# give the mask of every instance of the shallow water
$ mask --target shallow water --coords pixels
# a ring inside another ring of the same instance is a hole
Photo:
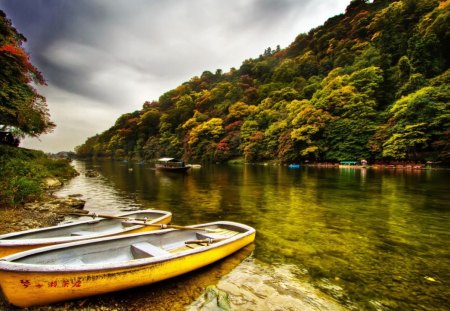
[[[265,264],[277,271],[294,267],[303,273],[295,273],[299,281],[338,301],[341,306],[349,309],[382,310],[450,310],[450,171],[426,170],[394,170],[315,168],[290,169],[284,166],[240,165],[213,165],[191,170],[188,174],[163,173],[155,171],[150,164],[143,164],[107,161],[91,162],[74,161],[75,168],[82,173],[66,185],[57,195],[80,194],[87,200],[85,209],[99,213],[115,213],[119,211],[150,208],[167,210],[173,212],[173,223],[183,225],[212,221],[220,219],[243,222],[256,228],[257,236],[252,258],[258,264]],[[314,299],[303,294],[305,290],[298,286],[298,297],[305,296],[310,302],[311,310],[322,309],[314,307]],[[98,177],[84,177],[85,169],[93,169],[99,172]],[[261,280],[266,272],[265,268],[259,270]],[[289,305],[280,305],[281,309],[289,310]]]

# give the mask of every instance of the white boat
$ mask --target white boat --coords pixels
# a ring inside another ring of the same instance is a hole
[[[0,257],[19,252],[39,247],[82,240],[122,234],[136,233],[158,229],[157,227],[131,222],[129,221],[139,219],[144,220],[149,224],[166,224],[170,223],[172,216],[171,212],[159,210],[142,210],[124,213],[106,218],[99,217],[95,219],[48,227],[0,235]]]
[[[164,171],[177,172],[185,172],[191,168],[190,166],[186,165],[185,165],[184,161],[173,158],[161,158],[159,159],[158,159],[155,165],[156,170]]]

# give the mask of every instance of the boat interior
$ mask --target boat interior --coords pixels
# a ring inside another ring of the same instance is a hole
[[[28,231],[0,238],[2,240],[48,239],[49,238],[84,236],[96,235],[119,232],[132,226],[136,226],[136,223],[131,223],[126,220],[116,219],[107,219],[99,218],[81,223],[73,223],[65,225],[48,228],[44,228],[43,230],[34,230],[31,232]],[[146,218],[148,222],[165,215],[158,213],[153,213],[149,212],[147,213],[139,213],[127,215],[125,216],[130,219],[141,218]]]
[[[154,257],[162,257],[183,252],[188,252],[194,249],[204,247],[217,241],[233,237],[248,230],[242,227],[222,225],[213,225],[206,227],[202,227],[208,230],[166,230],[154,231],[150,233],[131,236],[122,236],[104,241],[99,240],[68,247],[59,247],[53,250],[21,257],[13,260],[13,262],[43,265],[69,265],[92,264],[109,264]]]

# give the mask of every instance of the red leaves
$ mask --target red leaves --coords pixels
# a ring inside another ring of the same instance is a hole
[[[224,151],[229,151],[230,147],[229,146],[229,141],[226,137],[225,139],[222,139],[218,144],[216,148],[217,150]]]
[[[228,132],[239,130],[241,125],[242,125],[243,121],[239,120],[237,121],[236,121],[226,126],[225,125],[225,130]]]
[[[23,79],[25,83],[31,82],[33,80],[38,83],[45,85],[45,81],[41,73],[37,69],[37,68],[32,65],[30,61],[29,56],[22,47],[12,44],[6,44],[1,46],[0,47],[0,57],[4,56],[9,56],[15,59],[20,67],[23,74]]]
[[[0,46],[0,52],[5,52],[18,56],[22,58],[28,58],[28,57],[24,50],[20,47],[10,44],[5,44],[7,45]]]

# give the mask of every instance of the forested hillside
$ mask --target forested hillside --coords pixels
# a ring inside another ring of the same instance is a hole
[[[80,156],[148,159],[163,156],[181,157],[190,161],[222,161],[242,157],[247,161],[277,160],[282,162],[359,160],[380,161],[450,161],[450,0],[376,0],[372,1],[352,0],[343,15],[332,17],[323,25],[297,37],[291,45],[285,49],[269,48],[257,58],[245,60],[239,69],[232,68],[228,73],[218,70],[214,73],[207,71],[161,96],[158,101],[144,103],[142,110],[122,115],[110,129],[89,139],[75,150]]]

